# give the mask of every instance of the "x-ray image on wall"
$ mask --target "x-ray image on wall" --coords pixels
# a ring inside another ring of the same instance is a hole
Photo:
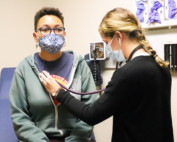
[[[137,7],[136,11],[136,15],[140,22],[143,23],[146,21],[147,21],[148,7],[148,2],[145,0],[136,0],[136,9]]]
[[[173,26],[177,24],[177,0],[135,0],[136,10],[136,15],[139,20],[142,24],[143,28],[153,28],[158,27]]]
[[[165,19],[168,20],[173,19],[177,19],[177,0],[166,0],[165,3],[165,9],[164,7],[165,11]]]

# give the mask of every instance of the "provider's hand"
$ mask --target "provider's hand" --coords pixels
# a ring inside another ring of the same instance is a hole
[[[46,89],[51,95],[56,92],[58,92],[61,88],[58,83],[57,83],[55,79],[53,79],[51,75],[46,71],[42,71],[42,73],[39,73],[40,79],[42,83]]]

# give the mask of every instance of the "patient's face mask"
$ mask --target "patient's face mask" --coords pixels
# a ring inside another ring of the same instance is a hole
[[[63,36],[55,34],[49,34],[41,38],[38,38],[38,40],[40,48],[47,52],[51,54],[54,54],[61,50],[61,49],[63,46],[65,42],[65,38]]]
[[[126,60],[121,49],[121,40],[119,38],[119,47],[120,49],[115,51],[112,50],[111,44],[114,38],[114,36],[112,40],[109,44],[107,44],[106,52],[107,56],[113,59],[114,60],[119,62],[126,61]]]

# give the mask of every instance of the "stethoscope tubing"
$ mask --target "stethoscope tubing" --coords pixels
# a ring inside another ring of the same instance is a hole
[[[105,91],[106,88],[98,90],[99,91],[86,92],[76,92],[70,89],[65,87],[65,86],[58,82],[57,82],[62,88],[72,93],[79,95],[92,95],[100,92]]]

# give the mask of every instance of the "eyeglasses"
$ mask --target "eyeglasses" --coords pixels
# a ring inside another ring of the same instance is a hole
[[[51,34],[52,30],[55,34],[60,35],[64,34],[65,28],[63,27],[59,27],[51,29],[52,28],[45,27],[44,28],[40,28],[36,30],[38,31],[39,30],[42,35],[46,35]]]

